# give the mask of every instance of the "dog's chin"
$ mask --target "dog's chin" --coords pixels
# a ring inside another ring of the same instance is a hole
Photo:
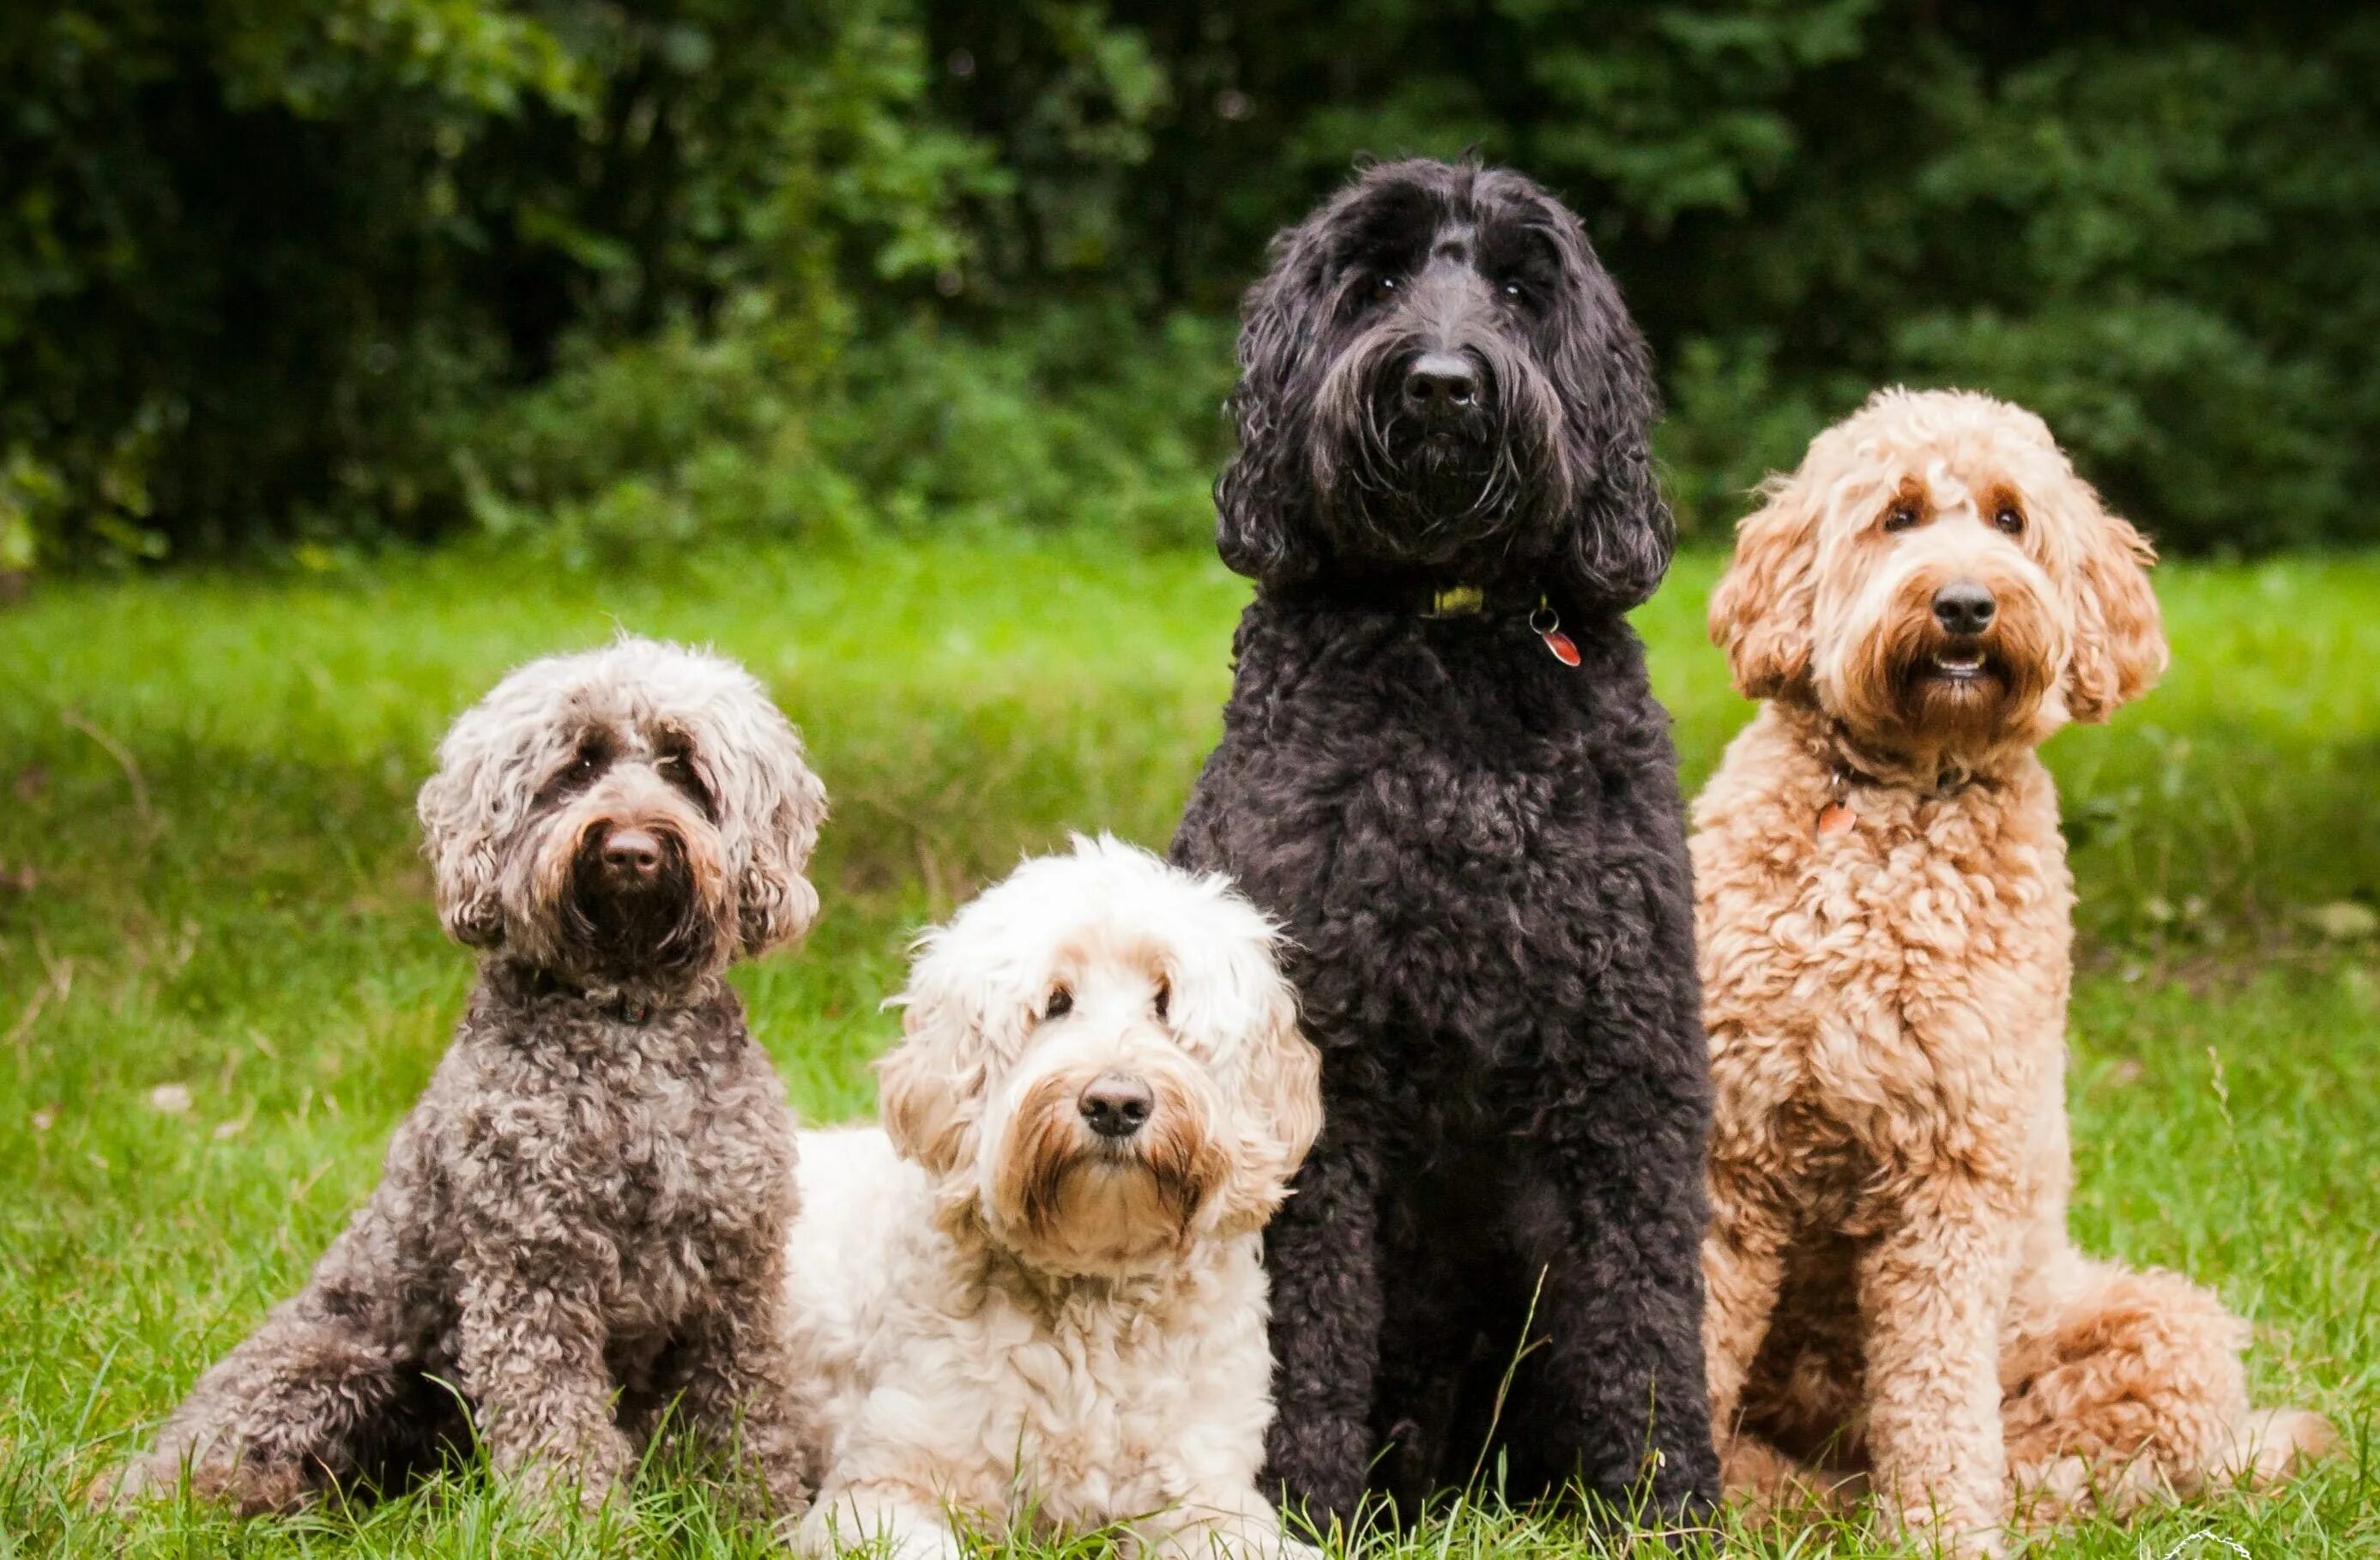
[[[591,970],[614,977],[664,980],[708,968],[717,954],[718,939],[704,911],[695,872],[682,851],[672,849],[662,873],[646,883],[624,884],[612,880],[598,864],[584,859],[575,866],[561,910],[567,947]]]
[[[1894,670],[1900,722],[1912,735],[1951,746],[2004,740],[2024,725],[2040,678],[2027,676],[1993,640],[1936,641],[1916,646]]]
[[[1461,444],[1439,445],[1433,439],[1383,470],[1366,477],[1351,471],[1335,492],[1330,509],[1338,553],[1349,562],[1391,570],[1422,569],[1467,574],[1488,562],[1510,556],[1516,531],[1525,525],[1524,483],[1498,475],[1492,456]]]
[[[998,1208],[995,1223],[1020,1261],[1057,1276],[1123,1276],[1157,1271],[1177,1260],[1186,1248],[1209,1190],[1196,1178],[1158,1165],[1133,1150],[1097,1146],[1068,1153],[1058,1164],[1026,1167],[1002,1182],[1024,1189],[1015,1205]]]

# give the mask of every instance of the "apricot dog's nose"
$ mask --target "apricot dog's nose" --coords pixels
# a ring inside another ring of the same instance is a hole
[[[1153,1106],[1153,1096],[1148,1085],[1139,1078],[1111,1072],[1098,1078],[1078,1096],[1078,1109],[1088,1126],[1097,1135],[1112,1140],[1123,1140],[1136,1134],[1147,1122]]]
[[[1991,591],[1979,582],[1961,580],[1941,587],[1932,598],[1932,612],[1944,631],[1955,636],[1969,637],[1982,633],[1990,626],[1996,614],[1996,600]]]

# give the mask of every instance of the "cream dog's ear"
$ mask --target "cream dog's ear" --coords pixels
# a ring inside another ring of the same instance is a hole
[[[1735,688],[1749,699],[1793,697],[1808,693],[1814,651],[1814,615],[1816,588],[1816,540],[1820,504],[1818,487],[1806,462],[1796,473],[1772,477],[1762,488],[1766,505],[1739,522],[1735,552],[1711,599],[1706,626],[1712,641],[1727,654]]]
[[[2100,722],[2152,687],[2169,662],[2169,650],[2162,630],[2160,610],[2146,571],[2156,561],[2154,548],[2131,523],[2107,510],[2095,492],[2077,479],[2071,502],[2080,509],[2072,523],[2082,549],[2076,572],[2074,647],[2066,689],[2067,703],[2076,721]]]
[[[919,1164],[937,1184],[937,1200],[946,1217],[964,1217],[978,1204],[977,1167],[990,1073],[982,1015],[953,971],[942,932],[923,938],[909,986],[895,1001],[904,1010],[904,1040],[877,1062],[880,1119],[895,1152]]]
[[[1246,1071],[1246,1104],[1255,1127],[1220,1200],[1224,1232],[1262,1227],[1281,1207],[1290,1183],[1318,1138],[1323,1120],[1319,1090],[1320,1053],[1302,1032],[1293,998],[1282,981],[1277,1000],[1269,1002],[1257,1033],[1254,1036]]]

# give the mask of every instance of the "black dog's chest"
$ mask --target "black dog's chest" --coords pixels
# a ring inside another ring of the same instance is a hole
[[[1533,635],[1475,625],[1445,635],[1415,630],[1339,645],[1269,676],[1246,663],[1218,763],[1231,770],[1232,808],[1203,822],[1250,894],[1289,925],[1292,970],[1311,1015],[1370,1029],[1408,1027],[1437,1034],[1450,1075],[1478,1082],[1480,1064],[1524,1053],[1546,1025],[1565,1026],[1586,1005],[1586,981],[1610,960],[1610,907],[1635,898],[1634,864],[1608,848],[1641,804],[1606,761],[1610,721],[1597,707],[1611,691],[1608,668],[1565,666]],[[1548,991],[1548,970],[1570,972]]]

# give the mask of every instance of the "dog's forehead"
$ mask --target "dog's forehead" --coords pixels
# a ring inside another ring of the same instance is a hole
[[[1085,920],[1058,941],[1054,959],[1057,965],[1083,976],[1111,974],[1136,980],[1164,974],[1174,962],[1169,941],[1154,930],[1103,917]]]

